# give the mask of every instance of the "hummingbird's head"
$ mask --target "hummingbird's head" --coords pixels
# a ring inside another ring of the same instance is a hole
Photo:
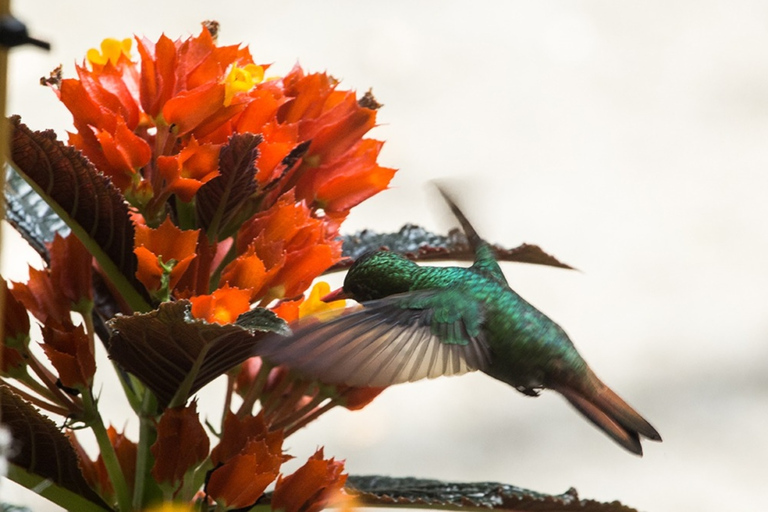
[[[419,268],[415,263],[396,253],[388,251],[373,251],[364,254],[358,258],[349,270],[345,279],[343,289],[346,296],[360,302],[379,299],[394,294],[408,292],[413,281],[413,272]]]

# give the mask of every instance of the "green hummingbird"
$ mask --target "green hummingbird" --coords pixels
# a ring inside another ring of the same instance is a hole
[[[641,436],[656,441],[662,440],[655,428],[598,378],[580,355],[563,329],[510,288],[489,244],[481,239],[454,202],[441,190],[442,195],[461,224],[475,253],[475,262],[469,267],[423,267],[394,252],[379,250],[362,255],[349,269],[342,288],[324,299],[352,298],[362,304],[326,321],[312,319],[296,324],[292,335],[287,338],[275,336],[261,340],[256,349],[257,354],[276,364],[281,364],[322,382],[360,387],[377,387],[479,370],[530,396],[538,396],[540,389],[552,389],[563,395],[577,410],[620,445],[634,454],[642,455]]]

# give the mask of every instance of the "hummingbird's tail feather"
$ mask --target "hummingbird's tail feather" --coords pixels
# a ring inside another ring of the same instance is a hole
[[[438,190],[448,205],[454,215],[458,220],[471,246],[476,248],[485,242],[478,234],[461,210],[460,210],[451,196],[438,184],[436,184]]]
[[[661,437],[654,427],[589,370],[588,386],[556,386],[552,388],[559,392],[579,411],[594,424],[619,444],[632,453],[642,456],[641,436],[654,441],[661,441]]]

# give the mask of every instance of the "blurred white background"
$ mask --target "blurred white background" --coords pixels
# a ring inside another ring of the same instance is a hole
[[[346,460],[349,473],[429,477],[457,481],[500,481],[554,494],[575,486],[583,498],[621,502],[645,511],[765,510],[765,483],[768,477],[768,322],[766,254],[768,241],[768,3],[757,1],[621,1],[460,2],[456,1],[171,1],[97,2],[15,1],[14,10],[36,36],[53,42],[53,52],[17,49],[11,56],[9,113],[18,113],[34,129],[53,128],[61,134],[72,126],[68,111],[37,80],[61,62],[70,77],[76,62],[105,37],[156,36],[184,37],[198,33],[200,20],[221,21],[220,43],[248,43],[257,62],[274,62],[273,72],[285,73],[298,61],[307,71],[328,71],[361,93],[371,87],[383,107],[373,137],[388,140],[379,162],[400,169],[390,189],[355,210],[345,226],[347,233],[366,227],[387,232],[410,220],[442,232],[453,224],[427,182],[442,177],[458,181],[463,206],[485,238],[510,246],[535,242],[582,273],[510,263],[503,266],[512,287],[562,325],[598,374],[652,422],[665,438],[662,444],[646,443],[644,459],[626,453],[584,421],[553,392],[532,400],[482,374],[393,387],[361,412],[335,411],[288,440],[286,448],[302,462],[321,444],[329,454]],[[4,481],[2,499],[46,511],[54,508]],[[17,280],[27,271],[20,252],[4,253],[4,272]],[[200,404],[216,418],[221,388],[216,382]],[[122,426],[126,406],[115,400],[110,416]]]

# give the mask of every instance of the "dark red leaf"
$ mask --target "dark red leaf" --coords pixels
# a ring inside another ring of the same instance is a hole
[[[435,234],[415,225],[407,224],[395,233],[379,233],[369,230],[365,230],[343,237],[343,256],[350,258],[335,265],[331,270],[338,270],[349,267],[363,253],[384,248],[403,254],[410,259],[416,261],[435,261],[439,260],[462,261],[473,261],[475,255],[464,234],[458,229],[451,230],[447,236]],[[493,248],[498,261],[510,261],[537,264],[569,269],[573,268],[545,252],[538,245],[523,244],[510,250],[494,243]]]
[[[210,234],[216,234],[216,239],[220,240],[228,236],[234,218],[248,218],[253,212],[246,214],[242,212],[242,207],[256,191],[256,170],[255,163],[258,157],[258,145],[262,140],[262,136],[249,133],[231,135],[227,144],[222,147],[219,156],[219,175],[201,187],[196,196],[197,217],[200,224]]]
[[[123,368],[137,377],[154,392],[161,407],[166,407],[184,384],[190,384],[176,405],[182,405],[189,396],[220,375],[253,355],[253,347],[263,331],[279,331],[284,328],[284,323],[273,314],[268,318],[264,317],[258,325],[250,324],[248,329],[235,324],[221,325],[208,323],[192,318],[188,300],[161,304],[159,309],[146,314],[136,314],[132,316],[119,316],[109,321],[109,327],[113,330],[109,345],[109,356]],[[197,361],[200,369],[192,375]]]
[[[93,503],[106,509],[110,508],[89,486],[82,474],[78,464],[78,456],[67,438],[52,421],[38,412],[35,408],[15,394],[5,386],[0,386],[0,415],[2,422],[10,431],[13,442],[13,448],[9,457],[9,462],[31,473],[50,480],[57,485],[73,492]]]
[[[105,177],[76,149],[58,141],[53,131],[33,131],[21,122],[19,116],[12,116],[10,120],[13,131],[11,142],[12,158],[16,167],[44,199],[67,214],[75,224],[82,228],[83,234],[95,242],[135,290],[144,289],[136,280],[136,258],[133,253],[134,229],[128,214],[128,206],[119,190]]]
[[[519,512],[638,512],[618,502],[603,503],[587,499],[580,499],[576,490],[572,488],[560,495],[549,495],[505,484],[491,482],[471,483],[452,483],[433,480],[410,478],[394,478],[379,476],[350,476],[347,481],[347,490],[357,497],[359,504],[364,507],[368,505],[410,508],[459,509],[489,509]]]

